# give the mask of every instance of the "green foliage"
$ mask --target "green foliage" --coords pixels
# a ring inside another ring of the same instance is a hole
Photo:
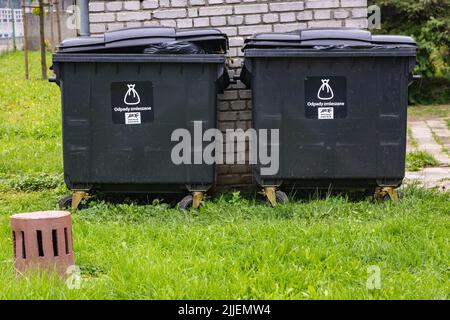
[[[38,7],[39,5],[39,1],[37,0],[33,0],[31,4],[33,7],[31,11],[32,14],[38,16],[40,15],[40,8]],[[46,15],[46,11],[44,7],[43,12],[44,16]],[[44,4],[44,1],[43,2]]]
[[[55,189],[62,186],[63,182],[63,178],[62,175],[53,175],[42,173],[38,174],[14,175],[6,175],[4,176],[0,175],[0,190],[32,191],[40,191],[50,189]]]
[[[450,102],[450,14],[450,1],[446,0],[372,0],[368,3],[378,5],[381,9],[382,29],[376,32],[386,34],[403,34],[412,36],[418,44],[417,67],[415,72],[423,76],[424,79],[420,81],[411,88],[411,102],[424,104],[431,103],[443,104]],[[438,81],[432,81],[430,84],[430,79],[441,79]],[[431,92],[428,88],[434,88]]]
[[[441,77],[448,77],[450,72],[450,52],[449,48],[450,44],[450,35],[449,31],[450,25],[450,20],[448,16],[444,19],[440,20],[432,17],[423,25],[417,38],[418,44],[418,66],[417,71],[424,76],[428,78]],[[448,15],[450,11],[450,5],[447,12],[446,15]]]
[[[419,171],[424,168],[428,167],[432,167],[438,165],[438,161],[430,154],[426,152],[422,151],[414,151],[409,153],[408,152],[406,159],[407,164],[406,169],[409,171]]]
[[[410,88],[409,102],[413,105],[431,105],[429,104],[439,105],[448,104],[450,101],[450,79],[442,78],[424,78],[414,82]]]

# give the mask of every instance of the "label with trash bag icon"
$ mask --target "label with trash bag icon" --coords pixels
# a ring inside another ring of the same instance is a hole
[[[126,82],[117,82],[111,83],[111,96],[112,118],[114,124],[135,125],[152,122],[154,121],[153,90],[153,84],[149,81],[130,81]]]
[[[312,76],[305,78],[305,117],[309,119],[327,120],[331,120],[339,118],[345,118],[347,115],[347,88],[346,77],[338,76]]]
[[[330,100],[334,98],[334,93],[330,85],[329,84],[330,79],[321,79],[322,83],[321,87],[319,89],[317,96],[319,100]]]
[[[138,105],[140,102],[140,97],[138,93],[135,88],[136,85],[134,84],[128,84],[128,90],[125,95],[124,98],[124,103],[127,105]]]

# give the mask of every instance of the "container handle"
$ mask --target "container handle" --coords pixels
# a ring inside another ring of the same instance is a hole
[[[417,74],[415,75],[410,75],[410,80],[408,84],[408,86],[411,86],[414,82],[419,80],[422,79],[422,75]]]

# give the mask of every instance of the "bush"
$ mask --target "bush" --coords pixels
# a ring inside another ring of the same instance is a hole
[[[417,65],[415,72],[424,78],[411,87],[411,103],[422,104],[428,104],[432,103],[437,104],[449,103],[450,99],[449,89],[450,85],[450,17],[448,13],[450,12],[450,1],[446,0],[368,0],[369,4],[373,4],[378,5],[381,9],[382,29],[374,32],[384,34],[403,34],[412,36],[418,44]]]
[[[434,104],[439,104],[441,105],[450,103],[450,80],[443,78],[425,78],[416,81],[411,85],[409,93],[410,93],[409,98],[410,104],[416,105],[419,104],[425,105]]]

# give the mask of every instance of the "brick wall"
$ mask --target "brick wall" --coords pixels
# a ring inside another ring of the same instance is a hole
[[[128,27],[162,25],[180,28],[207,27],[217,28],[228,34],[230,41],[230,46],[228,63],[231,74],[238,73],[242,63],[243,54],[241,50],[245,38],[259,32],[287,32],[303,28],[330,27],[346,27],[367,28],[367,0],[312,0],[296,1],[280,0],[276,1],[258,0],[145,0],[137,1],[130,1],[90,1],[90,28],[92,34],[99,34],[109,30],[113,30]],[[245,130],[251,126],[251,92],[239,83],[232,86],[218,98],[219,120],[219,126],[221,130],[241,128]],[[218,169],[218,185],[237,188],[250,185],[252,181],[249,165],[220,165]]]

